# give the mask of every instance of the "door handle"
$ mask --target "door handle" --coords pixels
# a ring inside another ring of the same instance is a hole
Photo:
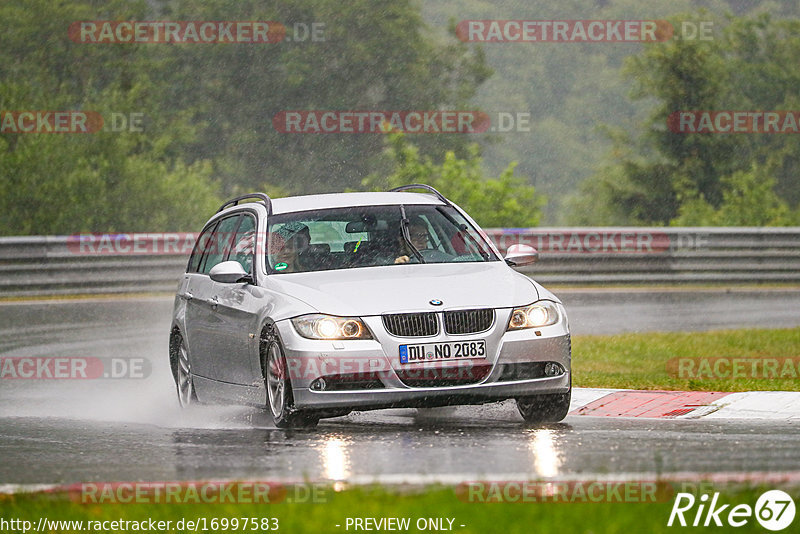
[[[211,306],[212,310],[216,310],[219,304],[219,301],[217,296],[213,297],[207,301]]]
[[[188,301],[190,301],[194,299],[194,295],[190,292],[186,291],[181,297]]]

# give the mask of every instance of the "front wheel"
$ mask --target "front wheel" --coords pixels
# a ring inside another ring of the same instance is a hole
[[[287,367],[285,355],[281,341],[273,329],[268,329],[262,337],[262,366],[265,377],[265,387],[267,391],[267,406],[271,413],[275,425],[280,428],[315,427],[320,419],[312,413],[297,410],[294,405],[291,383]]]
[[[564,419],[569,411],[571,399],[571,387],[567,393],[557,394],[536,395],[525,397],[517,398],[516,403],[520,414],[527,423],[543,423],[558,422]]]
[[[179,403],[182,408],[186,408],[193,404],[197,404],[198,400],[194,386],[190,360],[188,350],[185,341],[181,335],[177,335],[173,340],[173,348],[174,354],[172,358],[173,375],[176,385]]]

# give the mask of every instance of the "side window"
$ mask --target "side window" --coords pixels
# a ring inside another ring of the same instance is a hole
[[[242,215],[234,215],[220,221],[211,237],[208,251],[204,256],[199,272],[208,274],[212,268],[224,260],[231,247],[233,238],[240,219]]]
[[[187,272],[190,273],[194,273],[199,272],[199,267],[204,256],[207,252],[210,246],[212,233],[217,224],[213,224],[203,231],[196,242],[188,263]]]
[[[246,214],[241,217],[241,222],[234,238],[234,245],[228,258],[230,260],[234,260],[240,263],[246,272],[251,273],[255,243],[255,217]]]

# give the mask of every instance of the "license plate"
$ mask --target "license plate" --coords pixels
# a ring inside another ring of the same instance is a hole
[[[485,340],[474,340],[472,341],[447,342],[409,345],[400,345],[399,349],[400,363],[404,364],[431,361],[437,361],[441,360],[445,361],[469,359],[484,359],[486,355]]]

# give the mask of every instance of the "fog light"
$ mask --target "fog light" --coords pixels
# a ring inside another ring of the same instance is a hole
[[[318,378],[311,383],[310,388],[311,390],[316,391],[324,391],[326,388],[326,381],[322,378]]]
[[[548,362],[545,366],[544,371],[545,375],[550,377],[555,376],[562,374],[564,370],[560,364],[552,362]]]

